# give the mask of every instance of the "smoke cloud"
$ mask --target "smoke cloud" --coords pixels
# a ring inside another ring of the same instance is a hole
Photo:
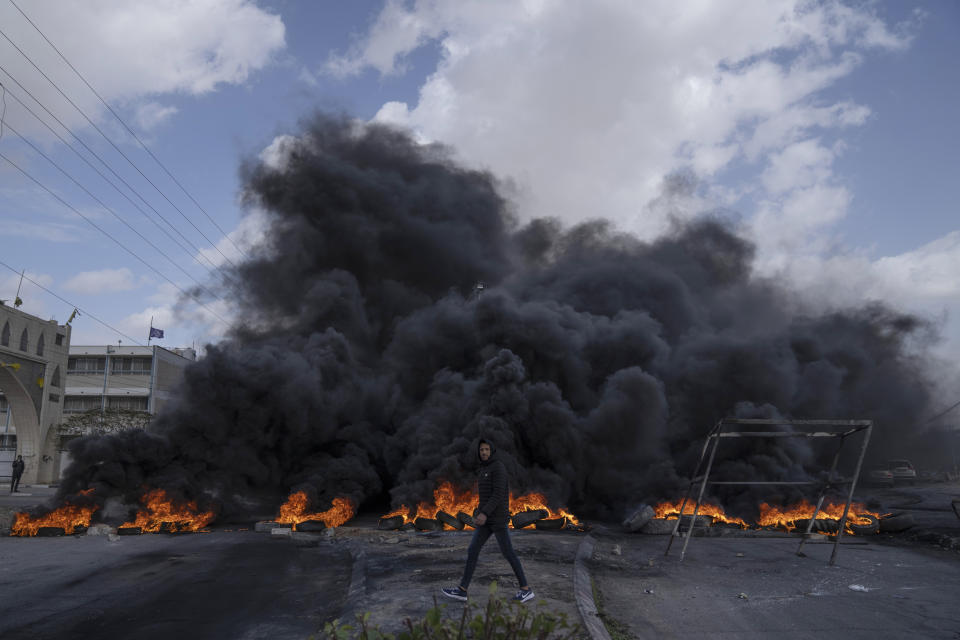
[[[96,495],[134,497],[147,485],[217,506],[225,518],[271,511],[293,490],[308,489],[318,510],[342,494],[362,505],[408,504],[429,498],[440,479],[468,487],[474,478],[478,437],[494,441],[516,492],[536,490],[586,516],[613,518],[638,501],[674,497],[692,471],[708,428],[724,416],[867,419],[877,421],[871,452],[881,457],[894,452],[931,401],[924,360],[912,346],[932,331],[926,323],[878,304],[818,314],[808,313],[786,288],[752,273],[753,247],[722,219],[709,217],[679,226],[655,241],[643,242],[597,219],[567,229],[551,218],[519,224],[493,175],[460,167],[443,146],[417,144],[403,131],[319,113],[283,145],[280,161],[249,161],[243,168],[246,205],[268,212],[267,242],[218,285],[239,310],[231,335],[187,370],[177,405],[156,418],[148,431],[79,439],[72,446],[73,464],[61,486],[60,499],[93,485]],[[715,473],[727,479],[806,479],[822,469],[832,455],[806,441],[741,441],[722,446]]]

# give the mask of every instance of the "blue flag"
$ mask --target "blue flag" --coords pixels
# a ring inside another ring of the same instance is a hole
[[[164,330],[152,327],[151,326],[149,337],[152,338],[164,338]]]

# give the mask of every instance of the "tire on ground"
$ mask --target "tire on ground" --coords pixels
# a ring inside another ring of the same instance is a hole
[[[880,519],[879,524],[879,531],[883,533],[896,533],[905,531],[913,527],[916,523],[912,514],[904,512],[889,515]]]
[[[544,519],[549,515],[545,510],[540,509],[535,510],[519,512],[512,517],[511,520],[515,529],[521,529],[534,523],[538,520]]]
[[[851,523],[850,528],[854,535],[875,535],[879,530],[879,520],[874,516],[869,514],[865,514],[859,517],[870,519],[870,524],[861,524]]]
[[[651,535],[668,535],[672,533],[677,523],[676,519],[653,518],[649,521],[640,529],[640,533]]]
[[[382,530],[394,530],[400,528],[404,523],[404,517],[399,515],[386,518],[380,518],[377,529]]]
[[[436,519],[444,524],[452,527],[457,530],[462,530],[464,527],[464,522],[461,522],[458,518],[440,510],[436,515]]]
[[[415,519],[414,524],[415,528],[419,531],[433,531],[442,530],[443,524],[438,520],[434,518],[426,518],[420,517]]]
[[[537,530],[558,530],[563,528],[567,522],[565,517],[560,518],[552,519],[544,519],[538,520],[534,523]]]
[[[650,505],[643,505],[623,522],[623,527],[631,532],[635,532],[639,530],[651,520],[655,517],[655,511]]]

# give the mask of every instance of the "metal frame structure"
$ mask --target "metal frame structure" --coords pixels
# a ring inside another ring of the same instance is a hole
[[[859,477],[873,425],[872,420],[794,420],[725,418],[720,420],[712,429],[705,440],[700,458],[681,506],[680,513],[669,540],[665,554],[668,555],[684,518],[684,508],[690,500],[694,487],[700,484],[693,513],[690,519],[680,557],[682,562],[692,534],[707,485],[822,485],[814,512],[801,539],[796,554],[802,556],[802,548],[809,538],[827,492],[833,486],[849,484],[849,490],[830,559],[829,565],[834,565],[845,526],[853,494]],[[814,481],[710,481],[709,478],[719,443],[722,438],[740,438],[745,437],[784,438],[840,438],[825,484]],[[861,431],[865,431],[853,478],[834,480],[834,476],[846,438]],[[730,425],[757,426],[787,426],[795,428],[789,431],[729,431],[725,429]]]

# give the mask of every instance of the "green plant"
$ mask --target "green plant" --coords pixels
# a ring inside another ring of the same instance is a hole
[[[578,624],[570,625],[565,614],[552,612],[540,607],[534,610],[525,605],[505,601],[498,593],[497,585],[494,581],[489,588],[490,597],[485,608],[468,602],[459,616],[446,615],[447,605],[438,605],[435,600],[434,605],[421,620],[414,621],[409,618],[404,620],[405,629],[394,635],[381,631],[379,627],[370,624],[370,611],[356,616],[356,625],[346,624],[336,620],[325,625],[320,636],[321,640],[455,640],[472,639],[495,640],[563,640],[573,637],[581,629]]]

